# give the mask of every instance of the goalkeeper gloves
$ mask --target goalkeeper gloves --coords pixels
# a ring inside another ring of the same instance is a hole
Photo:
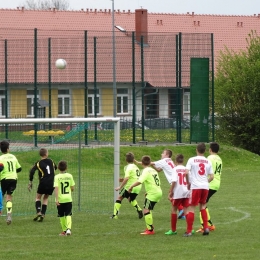
[[[29,181],[28,187],[29,193],[32,189],[32,185],[33,187],[32,181]]]

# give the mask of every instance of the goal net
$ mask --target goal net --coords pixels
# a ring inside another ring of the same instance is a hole
[[[120,118],[44,118],[38,119],[34,119],[1,119],[0,130],[1,141],[6,140],[10,142],[10,153],[14,154],[17,158],[22,167],[22,171],[18,175],[17,187],[13,195],[13,215],[22,215],[35,214],[35,199],[39,180],[38,173],[35,171],[33,182],[33,188],[30,193],[27,188],[29,180],[29,171],[36,161],[40,160],[39,152],[40,148],[48,148],[49,156],[57,165],[60,160],[66,160],[68,164],[68,172],[72,174],[76,183],[73,195],[73,211],[99,212],[110,213],[113,209],[113,204],[117,195],[113,187],[118,186],[119,172],[120,140]],[[49,198],[47,214],[57,213],[54,193]],[[114,125],[110,130],[102,130],[102,123],[108,122]],[[5,203],[3,199],[3,214],[6,214]]]

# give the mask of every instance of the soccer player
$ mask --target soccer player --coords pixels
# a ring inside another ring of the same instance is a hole
[[[198,143],[196,150],[197,156],[190,158],[187,163],[186,168],[186,177],[188,185],[188,189],[191,189],[190,205],[188,209],[188,213],[186,216],[187,225],[187,229],[184,235],[186,237],[192,236],[192,231],[193,227],[195,207],[199,204],[201,214],[203,221],[203,229],[204,227],[203,235],[208,235],[209,233],[207,212],[206,211],[206,201],[208,194],[209,187],[209,183],[214,179],[214,176],[211,163],[204,155],[206,148],[205,143]]]
[[[144,210],[143,210],[146,226],[146,230],[140,234],[145,235],[151,235],[155,234],[154,230],[153,221],[152,210],[153,210],[156,203],[161,199],[162,195],[162,190],[160,186],[161,184],[159,176],[157,171],[151,167],[150,168],[151,158],[148,156],[143,156],[142,159],[142,164],[144,168],[141,175],[138,180],[129,187],[128,192],[131,193],[134,187],[135,187],[143,183],[144,183],[146,192],[146,196],[144,204]]]
[[[59,219],[60,217],[60,222],[62,230],[62,232],[58,235],[62,236],[66,236],[71,235],[72,219],[72,191],[73,193],[75,187],[75,183],[72,174],[66,172],[67,170],[67,162],[63,160],[59,162],[58,167],[60,173],[56,175],[54,180],[55,194],[55,201],[57,206],[58,214]]]
[[[151,166],[156,170],[159,172],[163,171],[166,178],[170,185],[171,183],[172,176],[173,174],[173,170],[175,166],[175,165],[171,158],[172,158],[172,150],[168,149],[163,150],[163,151],[161,155],[161,160],[155,161],[156,162],[151,162]],[[180,219],[185,219],[185,217],[182,204],[179,204],[178,208],[179,212],[178,217]]]
[[[125,175],[123,179],[120,179],[122,182],[120,186],[114,189],[119,192],[120,190],[118,198],[115,203],[114,206],[114,212],[111,218],[117,219],[122,200],[125,198],[129,199],[128,200],[131,204],[136,210],[140,220],[143,216],[143,214],[142,210],[138,204],[136,200],[136,198],[140,191],[142,186],[140,185],[134,188],[131,194],[128,191],[129,187],[135,182],[137,181],[141,174],[140,170],[139,169],[134,163],[134,154],[130,152],[126,154],[126,160],[127,164],[124,168],[124,171]]]
[[[209,159],[211,162],[214,175],[214,179],[210,182],[209,187],[209,191],[208,196],[206,201],[208,204],[209,199],[219,190],[221,181],[222,167],[222,160],[218,154],[219,150],[219,144],[215,142],[211,142],[210,145],[209,151],[210,155],[206,158]],[[209,213],[208,207],[206,207],[207,214],[208,218],[208,224],[210,232],[215,230],[215,226],[214,226]],[[200,213],[200,218],[201,228],[195,232],[203,232],[203,224],[201,216],[201,214]]]
[[[9,142],[3,140],[0,144],[1,152],[3,153],[0,157],[0,162],[1,184],[2,194],[4,197],[6,193],[6,203],[7,217],[6,221],[8,225],[10,225],[12,221],[12,195],[16,188],[17,184],[17,180],[18,178],[17,173],[21,172],[22,168],[17,159],[15,156],[9,153]]]
[[[169,235],[176,235],[177,233],[176,227],[177,225],[177,210],[179,205],[183,206],[184,213],[186,216],[187,212],[187,209],[189,205],[189,198],[190,192],[187,188],[186,175],[186,168],[187,167],[183,166],[184,157],[181,153],[176,156],[176,165],[173,170],[173,174],[170,181],[171,181],[171,187],[169,191],[168,198],[172,203],[171,224],[171,229],[164,234]]]
[[[39,152],[41,159],[35,163],[33,167],[30,170],[29,175],[29,179],[28,190],[31,191],[32,187],[33,178],[36,170],[38,170],[39,180],[35,203],[36,212],[36,216],[32,219],[35,221],[42,222],[45,216],[47,208],[48,202],[48,197],[53,194],[54,187],[53,187],[55,171],[57,167],[53,160],[49,158],[48,157],[48,150],[44,148],[41,148]]]
[[[3,199],[2,190],[0,186],[0,217],[2,215],[3,205]]]

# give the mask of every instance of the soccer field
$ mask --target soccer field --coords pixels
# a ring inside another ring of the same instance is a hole
[[[178,220],[177,227],[178,234],[174,236],[167,236],[163,234],[170,229],[170,204],[167,199],[169,186],[162,172],[160,176],[162,182],[163,198],[155,207],[153,212],[155,231],[155,236],[141,236],[140,232],[145,229],[144,219],[138,219],[137,213],[127,201],[123,201],[118,220],[110,219],[113,209],[113,168],[106,168],[102,165],[110,165],[112,149],[102,148],[96,149],[89,159],[83,164],[83,176],[89,185],[82,190],[83,196],[88,196],[88,189],[92,188],[91,196],[87,201],[92,201],[93,205],[89,205],[94,210],[89,210],[83,199],[81,211],[78,210],[78,202],[75,198],[72,229],[72,237],[59,237],[60,227],[52,198],[45,220],[41,223],[32,221],[34,210],[34,199],[37,183],[35,179],[33,192],[28,195],[26,188],[28,172],[32,162],[38,159],[37,152],[23,153],[15,153],[23,167],[19,180],[17,193],[22,194],[21,188],[26,195],[23,203],[32,211],[24,210],[25,214],[14,215],[12,224],[7,227],[4,216],[0,217],[2,240],[1,239],[2,257],[13,259],[122,259],[204,259],[259,259],[260,251],[258,225],[260,217],[259,194],[259,187],[260,157],[249,152],[236,148],[221,145],[220,155],[223,160],[223,172],[221,188],[212,198],[208,206],[210,210],[211,218],[217,229],[206,236],[197,233],[187,238],[182,236],[185,231],[186,224],[185,220]],[[146,154],[151,156],[152,160],[158,160],[165,146],[147,147],[149,146],[133,147],[120,147],[120,173],[123,177],[124,156],[126,152],[133,151],[137,159]],[[191,156],[195,155],[195,144],[185,146],[166,146],[173,150],[174,154],[183,153],[186,161]],[[60,151],[49,156],[55,160],[66,159],[70,165],[74,165],[71,170],[76,169],[75,157],[72,150],[70,154]],[[144,188],[137,198],[141,207],[144,200]],[[13,208],[14,214],[19,207],[20,200],[15,198]],[[198,208],[197,210],[194,229],[199,228]],[[87,176],[89,172],[93,172],[92,176]],[[108,167],[113,167],[113,163]]]

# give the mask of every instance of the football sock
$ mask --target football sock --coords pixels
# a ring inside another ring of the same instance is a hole
[[[37,214],[41,212],[41,201],[36,201],[35,204],[35,206]]]
[[[194,214],[193,212],[189,212],[186,216],[187,228],[187,233],[191,233],[193,228],[191,227],[193,227],[194,219]]]
[[[67,227],[66,229],[66,221],[65,217],[60,217],[60,222],[62,230],[62,231],[66,231]]]
[[[200,209],[202,219],[203,221],[203,225],[204,229],[207,228],[208,228],[208,220],[207,213],[206,209],[202,209],[201,211]]]
[[[72,223],[72,217],[70,216],[65,216],[66,223],[66,227],[67,229],[71,229]]]
[[[12,213],[12,202],[11,201],[7,201],[6,203],[6,207],[7,213]]]
[[[42,215],[45,215],[47,209],[47,205],[46,204],[42,204],[42,208],[41,211]]]
[[[153,226],[153,221],[152,212],[151,211],[144,214],[145,216],[145,220],[146,226],[149,231],[152,231],[154,229]]]
[[[206,210],[208,219],[208,223],[211,227],[213,224],[211,220],[210,214],[208,209],[206,206]],[[200,222],[203,229],[203,222],[202,217],[200,212]]]
[[[136,208],[137,211],[141,211],[142,210],[139,205],[138,205],[136,200],[134,200],[130,202],[132,206]]]
[[[173,232],[176,231],[177,218],[177,214],[173,213],[175,214],[171,214],[171,229]]]
[[[116,200],[115,204],[114,205],[114,210],[113,214],[114,216],[118,215],[119,210],[121,206],[121,201],[120,200]]]

